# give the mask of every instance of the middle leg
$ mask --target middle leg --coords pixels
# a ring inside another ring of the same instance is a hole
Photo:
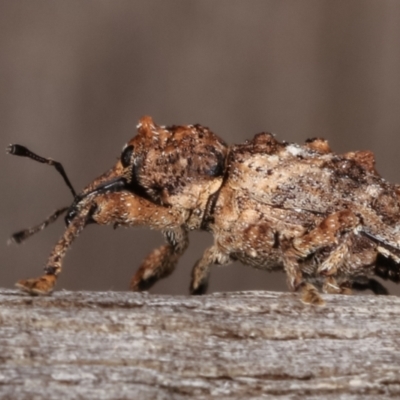
[[[134,275],[131,281],[130,286],[131,290],[136,291],[142,291],[150,289],[157,281],[170,275],[174,270],[181,256],[187,248],[189,243],[188,234],[187,230],[182,227],[168,230],[163,232],[167,244],[153,250],[144,260],[138,270]]]
[[[227,265],[232,261],[230,257],[226,254],[222,252],[215,244],[209,248],[205,250],[201,259],[197,261],[192,271],[192,278],[190,288],[190,293],[193,295],[201,295],[206,293],[208,286],[208,282],[209,278],[210,268],[212,264]]]

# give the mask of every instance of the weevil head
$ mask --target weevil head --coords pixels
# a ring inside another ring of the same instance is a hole
[[[228,145],[209,129],[200,125],[172,126],[157,126],[150,117],[143,117],[138,124],[138,134],[124,146],[119,163],[123,170],[123,174],[127,181],[135,187],[139,187],[154,201],[159,204],[171,206],[179,205],[189,209],[194,207],[203,193],[209,192],[210,187],[219,186],[224,172]]]
[[[210,130],[200,125],[174,126],[165,127],[156,125],[150,117],[143,117],[137,126],[138,134],[124,145],[121,154],[113,168],[96,179],[77,196],[67,215],[66,222],[70,221],[79,210],[80,204],[90,196],[94,197],[100,194],[116,191],[127,191],[158,206],[182,208],[198,216],[199,221],[203,214],[208,198],[220,187],[224,173],[227,150],[227,145]],[[201,223],[196,220],[195,225]]]

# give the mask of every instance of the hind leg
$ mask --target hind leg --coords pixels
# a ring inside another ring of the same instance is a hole
[[[314,229],[300,237],[294,239],[284,250],[284,265],[287,275],[289,288],[293,290],[302,290],[303,294],[302,298],[304,302],[315,304],[323,304],[323,300],[320,297],[316,288],[312,285],[304,281],[303,275],[301,269],[300,262],[320,250],[327,247],[333,247],[331,252],[317,270],[317,274],[326,275],[330,276],[335,274],[342,263],[348,251],[348,245],[346,237],[342,237],[345,233],[355,229],[359,224],[359,219],[355,214],[348,210],[345,210],[331,214],[327,217]]]
[[[372,278],[370,278],[365,281],[356,281],[351,284],[352,289],[359,291],[371,290],[374,294],[379,295],[389,295],[389,291],[378,281]]]

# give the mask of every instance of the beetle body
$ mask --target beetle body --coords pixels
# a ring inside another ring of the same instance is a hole
[[[388,183],[376,173],[373,154],[369,152],[355,152],[339,155],[332,152],[326,141],[319,139],[308,140],[303,146],[279,142],[270,134],[263,132],[247,143],[231,147],[226,164],[226,176],[214,204],[212,223],[210,227],[215,239],[210,264],[218,258],[228,263],[235,258],[246,264],[265,270],[282,269],[286,271],[289,288],[293,290],[302,289],[304,302],[323,303],[311,282],[320,290],[331,293],[347,293],[352,288],[369,288],[378,293],[387,293],[377,281],[368,279],[375,274],[396,281],[400,279],[400,252],[399,211],[400,197],[399,186]],[[194,274],[197,282],[206,282],[206,268],[202,267],[202,273]]]
[[[214,243],[194,266],[190,290],[192,294],[204,294],[207,288],[210,266],[214,264],[226,264],[236,260],[260,269],[286,271],[289,289],[303,291],[303,300],[308,303],[323,304],[318,291],[346,293],[353,287],[360,289],[370,288],[379,293],[385,293],[385,288],[370,277],[376,275],[395,281],[400,280],[400,235],[398,226],[400,205],[400,186],[386,182],[376,171],[373,154],[369,152],[355,152],[338,155],[331,151],[326,141],[319,139],[308,140],[303,146],[279,142],[270,133],[259,134],[246,143],[229,147],[207,128],[198,125],[163,127],[156,125],[149,116],[140,120],[137,135],[125,145],[120,158],[115,166],[88,185],[75,199],[67,212],[65,233],[51,253],[43,277],[19,281],[17,286],[31,294],[46,294],[52,291],[66,251],[87,223],[133,226],[141,225],[160,230],[166,239],[166,244],[152,252],[144,261],[131,281],[131,290],[144,290],[172,272],[188,244],[188,231],[200,229],[210,231],[214,237]]]

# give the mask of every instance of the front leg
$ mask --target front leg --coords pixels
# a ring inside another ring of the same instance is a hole
[[[45,274],[40,277],[17,281],[16,285],[19,289],[32,295],[48,295],[53,291],[57,278],[61,271],[62,261],[67,251],[70,247],[74,239],[79,236],[79,235],[86,225],[95,208],[93,204],[89,203],[83,207],[67,228],[64,234],[56,245],[51,253],[45,268]]]
[[[104,194],[96,198],[97,207],[96,212],[93,216],[95,222],[102,225],[127,226],[145,226],[162,231],[167,242],[167,244],[152,251],[143,262],[131,280],[130,287],[132,291],[141,291],[149,289],[156,281],[167,276],[172,273],[177,264],[180,257],[184,252],[188,245],[188,232],[183,226],[187,216],[182,210],[161,206],[153,203],[128,191],[123,191]]]
[[[130,288],[134,291],[142,291],[150,289],[157,281],[170,275],[174,270],[181,256],[187,248],[189,243],[188,234],[187,230],[182,227],[166,230],[163,233],[166,240],[167,244],[153,250],[145,259],[131,280]]]

